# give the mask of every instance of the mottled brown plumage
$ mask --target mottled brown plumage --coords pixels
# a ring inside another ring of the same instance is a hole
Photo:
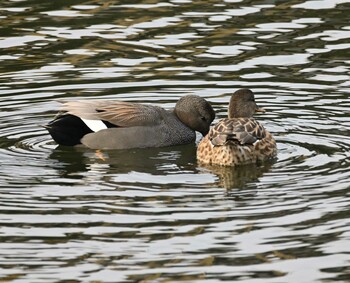
[[[258,122],[251,116],[256,112],[264,112],[264,109],[258,107],[254,99],[254,94],[248,89],[240,89],[233,94],[230,100],[228,118],[221,119],[209,132],[201,141],[198,146],[197,153],[197,158],[200,164],[213,164],[231,166],[242,164],[253,163],[270,159],[276,156],[277,152],[276,142],[271,134]]]

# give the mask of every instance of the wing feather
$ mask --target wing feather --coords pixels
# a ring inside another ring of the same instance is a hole
[[[80,100],[76,101],[64,102],[62,109],[70,114],[77,116],[84,119],[97,120],[102,120],[107,121],[117,126],[122,127],[147,126],[148,125],[158,125],[163,118],[163,114],[166,110],[160,107],[156,106],[134,103],[118,101],[98,100]]]
[[[266,135],[266,131],[264,128],[259,122],[252,118],[226,118],[221,120],[210,130],[209,134],[209,138],[212,144],[215,146],[223,145],[231,143],[243,145],[249,145],[254,143],[258,140],[264,139]]]

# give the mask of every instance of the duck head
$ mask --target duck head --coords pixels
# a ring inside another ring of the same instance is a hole
[[[238,90],[232,94],[229,105],[228,113],[228,117],[231,118],[247,118],[252,117],[254,113],[259,112],[265,112],[265,109],[258,107],[258,106],[255,101],[254,94],[251,90],[247,89],[240,89]]]
[[[200,132],[204,136],[209,132],[210,126],[215,117],[215,113],[210,103],[203,98],[195,95],[188,95],[179,99],[175,107],[174,112],[176,116],[180,119],[180,121],[193,130]]]

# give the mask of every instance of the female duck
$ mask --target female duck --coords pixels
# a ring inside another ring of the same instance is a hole
[[[230,100],[228,112],[228,118],[221,119],[209,132],[201,141],[197,149],[197,159],[202,164],[213,164],[231,166],[242,164],[253,163],[270,159],[276,156],[277,152],[276,142],[271,134],[257,121],[252,117],[255,112],[265,112],[265,110],[258,107],[255,101],[253,92],[248,89],[240,89],[233,94]]]
[[[204,136],[208,133],[210,125],[215,117],[215,113],[210,104],[204,99],[198,96],[192,95],[188,95],[181,98],[177,103],[174,110],[166,110],[157,106],[148,105],[118,101],[97,100],[75,101],[67,102],[63,104],[63,112],[59,113],[54,120],[45,126],[53,138],[58,144],[70,146],[81,144],[94,149],[121,149],[155,147],[159,147],[191,143],[196,139],[195,131],[199,131]]]

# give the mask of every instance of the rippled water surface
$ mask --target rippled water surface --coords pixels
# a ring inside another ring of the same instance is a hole
[[[345,0],[249,1],[245,0],[207,1],[176,0],[164,1],[75,1],[4,0],[0,5],[0,282],[234,282],[350,282],[350,169],[350,79],[350,2]],[[58,100],[101,98],[148,103],[171,108],[182,95],[197,94],[209,100],[217,111],[217,118],[225,117],[230,93],[242,87],[251,88],[256,94],[256,101],[269,111],[256,117],[273,133],[278,143],[278,157],[276,161],[260,166],[251,165],[236,168],[200,167],[196,162],[194,145],[154,149],[118,151],[96,151],[80,148],[57,147],[42,126],[51,120],[59,108]]]

